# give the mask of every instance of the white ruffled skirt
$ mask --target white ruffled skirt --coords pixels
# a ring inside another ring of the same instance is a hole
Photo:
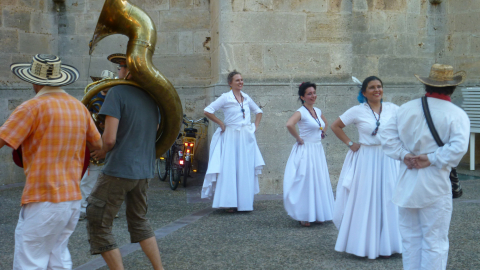
[[[227,126],[223,133],[219,127],[212,137],[208,167],[205,177],[201,197],[204,198],[213,198],[213,208],[228,208],[235,207],[240,211],[253,211],[254,194],[259,192],[258,176],[265,164],[257,144],[255,136],[255,126],[253,122],[251,125],[239,126],[237,127]]]
[[[288,159],[285,170],[283,187],[284,199],[284,207],[289,216],[298,221],[307,221],[312,222],[333,220],[334,199],[326,159],[322,144],[319,141],[314,143],[306,142],[302,145],[295,144]]]
[[[335,247],[336,251],[345,252],[370,259],[402,252],[402,243],[399,231],[398,208],[391,200],[397,177],[399,162],[385,155],[380,146],[372,146],[362,145],[357,152],[349,151],[346,156],[337,187],[333,222],[339,230],[337,241]]]

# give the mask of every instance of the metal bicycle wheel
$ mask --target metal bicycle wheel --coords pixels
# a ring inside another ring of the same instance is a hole
[[[185,161],[185,162],[183,170],[183,187],[186,187],[187,183],[187,178],[189,174],[190,170],[191,161]]]
[[[176,151],[172,146],[171,155],[170,163],[169,178],[170,186],[172,190],[174,190],[178,187],[180,180],[180,169],[178,165],[179,159],[178,151]]]
[[[156,168],[159,180],[161,181],[165,181],[167,176],[168,169],[168,165],[170,153],[170,150],[168,150],[161,158],[157,159],[156,160]]]

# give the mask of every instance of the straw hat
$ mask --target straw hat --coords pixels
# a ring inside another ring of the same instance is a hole
[[[108,70],[103,70],[100,77],[90,76],[90,77],[93,81],[94,82],[98,81],[102,79],[115,79],[115,77],[114,73]]]
[[[11,64],[10,68],[15,75],[21,79],[32,84],[48,86],[64,86],[75,82],[79,77],[79,71],[74,67],[69,65],[61,64],[61,60],[58,56],[45,54],[36,54],[33,58],[31,63],[17,63]]]
[[[119,53],[115,53],[108,56],[107,59],[111,62],[117,64],[125,63],[126,61],[126,54]]]
[[[421,77],[415,74],[415,77],[424,84],[436,87],[456,86],[464,82],[466,78],[466,71],[460,71],[454,74],[453,71],[453,67],[449,65],[438,64],[434,64],[431,68],[430,72],[429,77]]]

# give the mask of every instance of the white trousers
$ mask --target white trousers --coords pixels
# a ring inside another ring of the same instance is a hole
[[[90,163],[88,168],[80,182],[80,188],[82,197],[81,202],[81,212],[86,212],[87,202],[86,200],[90,194],[97,180],[103,166],[99,166],[92,163]]]
[[[13,270],[22,270],[33,269],[37,270],[44,269],[54,270],[61,269],[72,269],[72,263],[70,254],[68,248],[68,239],[75,229],[80,213],[80,200],[57,203],[43,202],[25,204],[21,209],[17,226],[15,232],[15,245]]]
[[[452,194],[447,194],[436,201],[433,204],[423,208],[405,208],[399,207],[399,218],[400,232],[402,237],[403,251],[403,269],[408,270],[430,269],[435,270],[446,269],[448,256],[449,245],[448,234],[452,212]]]

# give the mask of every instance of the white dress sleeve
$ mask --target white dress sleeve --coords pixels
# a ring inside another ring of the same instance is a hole
[[[357,123],[357,118],[359,114],[359,106],[354,106],[346,111],[346,112],[339,116],[340,119],[344,124],[346,126]]]
[[[264,112],[259,108],[259,107],[253,100],[250,96],[248,96],[249,100],[248,104],[251,112],[255,114],[262,113]]]
[[[212,113],[212,114],[216,111],[223,107],[225,104],[226,100],[226,96],[227,95],[223,94],[219,97],[204,109],[205,112]]]

